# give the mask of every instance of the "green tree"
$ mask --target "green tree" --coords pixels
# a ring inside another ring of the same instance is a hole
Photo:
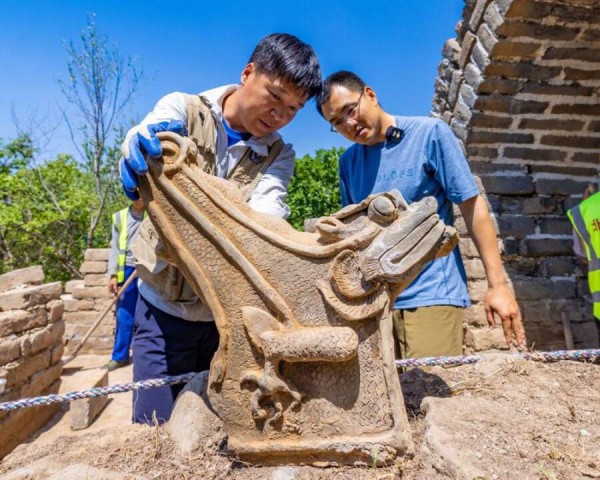
[[[335,212],[341,208],[341,201],[338,178],[338,159],[345,149],[339,148],[333,148],[328,150],[319,149],[314,157],[308,155],[296,160],[295,171],[289,186],[286,202],[292,211],[288,220],[295,229],[303,230],[304,220],[324,216]]]
[[[70,156],[63,154],[38,166],[34,162],[35,152],[28,137],[20,137],[5,145],[0,144],[0,236],[0,271],[7,271],[37,264],[42,265],[48,281],[67,280],[80,275],[78,270],[86,247],[86,236],[88,225],[88,209],[94,195],[91,176],[81,171],[76,161]]]

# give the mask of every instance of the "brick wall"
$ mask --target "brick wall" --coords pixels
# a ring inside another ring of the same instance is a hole
[[[63,318],[64,305],[60,299],[63,285],[59,282],[43,284],[44,275],[41,267],[35,266],[0,275],[0,403],[28,397],[58,393],[62,368],[61,358],[63,353],[62,336],[65,328]],[[59,404],[49,406],[32,408],[0,413],[0,459],[49,420],[59,408]]]
[[[576,348],[598,347],[598,336],[592,314],[585,267],[573,256],[570,225],[564,213],[580,201],[585,185],[598,182],[600,166],[600,4],[595,0],[467,0],[462,19],[456,27],[457,37],[446,42],[437,80],[433,114],[448,122],[464,147],[473,170],[479,177],[495,221],[505,264],[523,312],[528,338],[539,349],[565,348],[562,315],[570,319]],[[471,242],[467,239],[461,245],[475,303],[468,313],[467,344],[473,350],[503,347],[500,332],[484,329],[485,319],[482,303],[485,286],[481,264]]]
[[[65,283],[65,293],[62,297],[65,308],[65,349],[68,354],[78,346],[83,337],[105,309],[110,305],[112,297],[107,288],[108,279],[107,274],[108,255],[109,249],[87,249],[80,270],[84,276],[84,280],[75,280]],[[114,339],[113,334],[115,323],[113,307],[87,341],[80,351],[82,353],[106,354],[112,351]]]

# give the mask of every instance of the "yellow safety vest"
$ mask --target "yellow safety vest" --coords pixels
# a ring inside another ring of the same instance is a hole
[[[117,268],[117,282],[122,284],[125,280],[125,269],[126,259],[128,226],[127,225],[127,218],[130,207],[127,207],[112,215],[113,226],[119,229],[118,251]],[[146,218],[146,213],[144,210],[143,218]]]
[[[566,213],[583,244],[589,265],[588,276],[590,290],[592,295],[593,305],[593,312],[596,319],[600,320],[600,192],[598,192],[571,209]]]

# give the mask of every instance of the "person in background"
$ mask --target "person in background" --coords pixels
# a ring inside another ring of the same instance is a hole
[[[145,209],[142,200],[136,200],[128,207],[117,212],[112,215],[112,235],[108,266],[108,289],[111,294],[116,295],[119,289],[132,274],[135,270],[135,259],[131,251],[131,246],[137,234],[139,225],[145,216]],[[115,339],[111,359],[105,367],[110,371],[128,364],[130,360],[130,349],[133,332],[133,321],[138,294],[137,281],[132,281],[118,300],[116,306],[116,318]]]
[[[339,161],[339,179],[343,206],[361,201],[371,194],[398,189],[410,204],[430,195],[437,199],[439,217],[448,225],[454,225],[453,204],[457,204],[464,218],[469,233],[477,248],[486,271],[488,289],[485,298],[485,309],[490,327],[495,325],[494,314],[500,316],[507,344],[525,348],[525,336],[519,307],[510,288],[500,256],[495,232],[485,200],[480,194],[466,159],[454,135],[447,124],[436,118],[393,116],[384,111],[374,90],[353,72],[341,71],[328,76],[316,103],[319,111],[334,131],[355,143],[342,154]],[[465,271],[458,247],[448,256],[431,261],[395,301],[393,316],[397,346],[402,359],[447,355],[463,355],[463,310],[470,305]]]

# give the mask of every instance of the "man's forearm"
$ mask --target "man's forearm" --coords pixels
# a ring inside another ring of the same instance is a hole
[[[485,269],[488,282],[490,286],[505,282],[506,276],[499,252],[495,229],[491,220],[488,208],[483,196],[479,195],[458,205],[462,214],[468,231],[479,253]]]

